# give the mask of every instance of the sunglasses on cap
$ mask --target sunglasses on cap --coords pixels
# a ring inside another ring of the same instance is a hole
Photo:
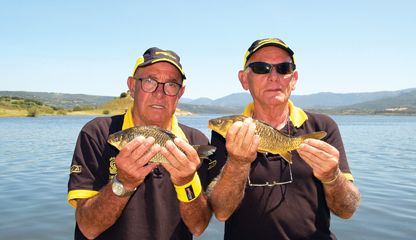
[[[253,62],[249,64],[248,63],[247,67],[250,67],[254,73],[259,74],[267,74],[271,72],[273,68],[275,68],[277,72],[284,75],[293,73],[296,68],[296,64],[289,62],[285,62],[277,64],[271,64],[264,62]]]

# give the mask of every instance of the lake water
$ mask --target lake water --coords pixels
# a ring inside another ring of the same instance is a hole
[[[0,239],[73,239],[74,219],[74,210],[66,202],[69,167],[76,139],[81,127],[94,117],[76,116],[55,116],[53,117],[19,118],[0,118]],[[344,220],[332,217],[332,229],[339,239],[413,239],[416,234],[416,127],[416,117],[366,116],[332,116],[338,123],[341,131],[352,171],[362,195],[361,205],[352,219]],[[207,120],[217,116],[211,115],[199,115],[201,116],[179,117],[181,122],[200,129],[208,136]],[[223,224],[213,220],[200,239],[222,239]]]

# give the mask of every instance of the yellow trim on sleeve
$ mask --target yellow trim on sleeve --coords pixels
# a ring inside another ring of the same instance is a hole
[[[98,191],[92,190],[71,190],[70,192],[69,190],[67,197],[69,205],[70,205],[75,208],[76,208],[76,199],[85,198],[89,198],[94,196],[98,194]]]
[[[351,173],[343,173],[344,177],[348,180],[354,182],[354,178]]]

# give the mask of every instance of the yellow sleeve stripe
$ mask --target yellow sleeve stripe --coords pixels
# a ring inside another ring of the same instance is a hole
[[[68,192],[68,196],[67,197],[69,205],[70,205],[75,208],[76,208],[76,199],[83,198],[89,198],[94,196],[99,193],[97,192],[99,191],[89,190],[72,190]]]
[[[344,177],[348,180],[354,182],[354,179],[351,173],[343,173]]]

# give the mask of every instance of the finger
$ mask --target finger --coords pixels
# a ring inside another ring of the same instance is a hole
[[[252,143],[248,149],[250,154],[256,154],[257,152],[258,147],[260,142],[260,137],[259,135],[255,135],[254,134]]]
[[[255,124],[251,122],[247,127],[247,131],[245,137],[241,140],[243,141],[241,146],[245,149],[249,149],[250,147],[253,143],[255,132],[256,126]]]
[[[174,156],[166,147],[161,147],[160,153],[165,157],[169,164],[170,165],[175,168],[180,168],[181,164]]]
[[[243,124],[238,132],[236,137],[236,141],[235,141],[237,146],[243,147],[247,147],[249,146],[244,146],[245,143],[246,145],[251,143],[249,139],[247,140],[246,141],[246,137],[248,133],[249,127],[252,121],[252,119],[250,118],[246,118],[243,123]]]
[[[314,171],[319,171],[320,175],[321,174],[332,168],[333,168],[333,166],[337,165],[338,160],[335,159],[334,156],[328,154],[307,144],[301,144],[300,149],[299,147],[298,152],[301,157],[310,167],[314,169]]]
[[[174,164],[175,167],[179,167],[178,166],[187,164],[189,161],[187,158],[187,157],[184,152],[179,149],[173,142],[169,140],[169,141],[166,142],[165,146],[167,150],[171,153],[174,159],[177,164]]]
[[[179,175],[179,170],[173,166],[170,162],[166,162],[168,163],[162,163],[162,166],[169,172],[171,176],[175,177]]]
[[[137,174],[143,177],[143,179],[154,169],[157,167],[157,164],[153,163],[149,163],[151,164],[148,164],[138,169]]]
[[[149,162],[160,150],[160,145],[158,144],[154,144],[156,145],[151,146],[150,150],[145,153],[140,157],[136,160],[136,165],[139,169],[140,168],[149,163]]]
[[[155,140],[153,137],[149,137],[145,139],[142,144],[135,149],[131,152],[131,157],[137,160],[142,157],[145,153],[149,151],[149,150],[152,146],[154,144]]]
[[[189,144],[189,143],[180,138],[175,138],[174,141],[175,145],[179,147],[183,152],[186,156],[188,160],[194,164],[199,165],[200,161],[198,154],[194,147]]]
[[[229,129],[227,132],[226,137],[226,142],[230,144],[228,145],[234,145],[234,142],[236,138],[236,134],[238,133],[240,129],[243,124],[241,121],[238,121],[234,123],[233,124]]]
[[[141,145],[142,145],[145,139],[146,138],[142,136],[138,136],[124,146],[123,149],[121,149],[120,153],[119,153],[121,157],[126,157],[130,155],[131,155],[132,150],[133,151]]]
[[[336,148],[329,144],[321,140],[315,139],[307,139],[303,142],[320,150],[329,154],[336,155],[338,155],[339,151]]]
[[[317,168],[316,167],[316,163],[311,159],[315,156],[314,155],[305,149],[307,148],[306,144],[301,144],[298,150],[296,151],[298,152],[300,157],[313,169]]]

